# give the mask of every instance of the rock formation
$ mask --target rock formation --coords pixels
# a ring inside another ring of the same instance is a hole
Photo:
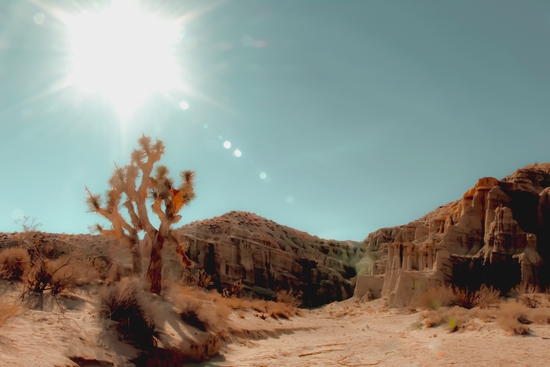
[[[312,306],[347,299],[353,295],[356,273],[355,266],[365,253],[365,246],[362,242],[325,240],[281,225],[253,214],[244,212],[231,212],[222,216],[192,223],[174,231],[181,246],[168,242],[163,250],[163,279],[179,280],[183,272],[182,257],[177,253],[183,249],[194,263],[212,276],[218,289],[229,287],[237,280],[242,280],[245,293],[268,298],[274,298],[278,290],[290,290],[301,293],[305,305]],[[31,233],[0,233],[0,250],[19,245],[24,241],[35,243],[47,249],[50,258],[54,259],[79,249],[79,254],[92,261],[103,261],[105,267],[110,267],[112,263],[116,264],[120,274],[129,274],[132,262],[131,252],[115,239],[99,235],[75,235],[35,232]],[[143,269],[147,269],[147,254],[150,250],[150,244],[146,236],[140,244],[143,255]]]
[[[387,297],[390,306],[403,306],[409,303],[414,294],[430,285],[449,284],[476,290],[482,283],[493,286],[505,292],[514,286],[523,283],[545,288],[550,284],[550,275],[545,264],[550,260],[550,164],[535,164],[521,169],[501,180],[490,177],[481,178],[474,187],[466,192],[461,199],[440,207],[421,218],[406,225],[381,229],[368,235],[364,242],[366,246],[366,257],[359,264],[367,264],[366,275],[361,275],[358,284],[383,284],[381,289],[362,288],[357,295],[380,293],[383,297]],[[383,282],[368,281],[369,278],[382,278]]]
[[[273,297],[278,289],[289,289],[303,293],[302,299],[306,305],[312,306],[349,298],[353,293],[356,272],[354,266],[364,255],[364,246],[361,242],[325,240],[278,224],[251,213],[233,211],[222,216],[189,224],[177,230],[178,241],[187,245],[187,256],[208,273],[213,275],[220,287],[228,286],[241,278],[246,291],[265,297]],[[165,266],[169,271],[177,272],[180,260],[173,250],[169,250],[171,254],[165,254]]]

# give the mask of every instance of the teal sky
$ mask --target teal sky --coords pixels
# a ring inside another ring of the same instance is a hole
[[[153,94],[139,106],[132,117],[121,119],[108,99],[61,84],[71,66],[70,30],[57,15],[60,11],[77,16],[83,8],[92,12],[108,6],[108,1],[12,1],[0,1],[0,232],[20,230],[13,220],[22,214],[37,218],[47,232],[88,233],[87,226],[99,220],[84,210],[85,185],[95,192],[103,192],[114,163],[124,165],[141,132],[164,140],[167,148],[163,161],[174,173],[188,168],[196,171],[196,200],[182,211],[183,223],[217,216],[232,210],[244,210],[324,238],[361,240],[380,227],[405,224],[448,202],[457,199],[482,176],[501,178],[530,163],[549,161],[550,113],[550,1],[466,0],[457,1],[283,0],[262,1],[232,0],[216,3],[209,1],[141,1],[143,8],[171,19],[185,15],[183,40],[173,47],[183,80],[192,89]],[[179,108],[180,100],[188,102],[188,110]],[[232,149],[224,149],[223,141],[231,141]],[[236,147],[243,153],[239,158],[232,153]]]

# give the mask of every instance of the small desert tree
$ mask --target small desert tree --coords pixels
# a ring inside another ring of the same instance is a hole
[[[116,166],[109,181],[109,189],[106,194],[106,199],[104,204],[101,195],[94,195],[86,187],[87,195],[86,202],[90,212],[98,213],[111,222],[111,229],[105,229],[97,223],[92,229],[102,234],[118,238],[122,243],[131,249],[133,262],[133,271],[137,274],[141,274],[141,257],[139,251],[139,240],[138,233],[143,230],[151,240],[151,258],[147,272],[147,278],[152,293],[160,294],[161,288],[162,256],[162,249],[166,240],[177,241],[171,229],[172,225],[178,222],[182,218],[178,214],[182,207],[190,203],[195,196],[193,184],[194,171],[181,171],[182,185],[176,187],[167,167],[162,165],[157,165],[153,176],[153,170],[156,163],[160,161],[165,149],[163,142],[157,139],[155,143],[151,144],[151,138],[144,135],[137,140],[141,149],[134,149],[131,155],[131,163],[123,167]],[[151,224],[147,207],[147,198],[152,201],[151,210],[159,217],[160,225],[158,229]],[[128,212],[129,222],[119,211],[124,208]],[[184,253],[178,251],[184,263],[188,262]]]

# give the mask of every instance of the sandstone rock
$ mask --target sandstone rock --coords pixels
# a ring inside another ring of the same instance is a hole
[[[261,296],[274,297],[277,290],[286,289],[301,291],[306,305],[318,305],[351,297],[354,287],[355,267],[365,254],[366,245],[360,242],[325,240],[278,224],[251,213],[241,212],[231,212],[222,216],[189,224],[177,230],[178,241],[187,247],[187,256],[201,268],[211,274],[219,287],[227,287],[241,278],[246,291]],[[182,270],[174,250],[167,246],[165,257],[165,265],[173,271],[176,278]]]
[[[369,257],[385,263],[372,266],[379,271],[370,273],[384,280],[382,296],[388,298],[390,307],[401,306],[410,302],[415,292],[429,284],[451,284],[474,289],[485,283],[499,288],[505,292],[519,283],[533,284],[545,288],[550,284],[550,275],[546,265],[550,260],[550,164],[539,164],[526,167],[501,180],[490,177],[481,178],[472,189],[468,190],[459,200],[440,207],[416,221],[403,226],[384,229],[371,233],[364,241]],[[424,286],[417,287],[417,283]]]

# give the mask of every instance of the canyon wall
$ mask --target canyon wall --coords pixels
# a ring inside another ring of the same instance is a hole
[[[458,200],[440,207],[417,220],[406,225],[381,229],[368,235],[364,242],[366,246],[366,256],[361,262],[366,277],[382,278],[380,294],[387,298],[390,306],[400,307],[407,305],[415,294],[431,285],[449,284],[476,290],[482,284],[496,287],[504,292],[521,283],[529,284],[544,288],[549,285],[550,277],[546,264],[550,259],[550,164],[536,164],[518,170],[513,174],[500,180],[490,177],[482,178]],[[361,289],[360,296],[375,289]]]

